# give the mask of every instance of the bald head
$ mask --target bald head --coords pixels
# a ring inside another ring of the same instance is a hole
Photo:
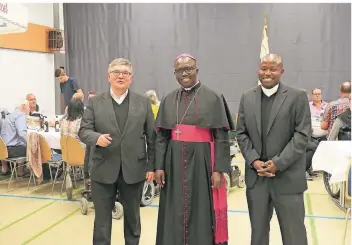
[[[30,93],[26,95],[26,99],[29,100],[31,100],[29,99],[35,95],[31,93]]]
[[[31,93],[29,94],[27,94],[26,99],[27,100],[29,104],[30,110],[32,112],[36,111],[37,104],[35,95]]]
[[[343,82],[340,87],[340,93],[346,95],[344,96],[349,96],[349,95],[351,92],[351,82],[347,81],[345,82]]]

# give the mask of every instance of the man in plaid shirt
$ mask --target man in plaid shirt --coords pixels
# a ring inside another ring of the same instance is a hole
[[[350,93],[351,95],[351,82],[344,82],[340,87],[340,98],[337,100],[330,102],[327,106],[324,113],[323,120],[321,123],[321,129],[330,131],[338,115],[346,111],[347,107],[348,109],[350,105],[349,98]]]

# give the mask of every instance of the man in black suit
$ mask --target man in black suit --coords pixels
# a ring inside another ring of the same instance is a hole
[[[154,145],[153,141],[154,119],[150,101],[145,97],[128,90],[132,80],[132,65],[128,60],[120,58],[113,60],[108,69],[108,79],[110,83],[110,91],[98,95],[90,99],[82,120],[79,135],[81,141],[90,146],[94,146],[91,155],[91,183],[92,197],[95,209],[95,216],[93,240],[93,245],[111,245],[112,214],[117,190],[119,190],[124,211],[124,233],[126,245],[138,245],[141,233],[140,212],[140,205],[143,185],[146,179],[151,182],[154,177]]]
[[[246,194],[252,230],[251,237],[251,245],[269,245],[269,238],[270,222],[275,208],[279,221],[283,245],[307,245],[306,229],[304,224],[305,210],[303,193],[307,188],[307,182],[305,177],[306,163],[306,150],[311,130],[311,119],[308,99],[305,91],[285,85],[279,81],[284,70],[281,58],[273,53],[262,58],[258,74],[261,85],[246,92],[242,95],[239,107],[237,126],[237,140],[246,163],[245,168]]]

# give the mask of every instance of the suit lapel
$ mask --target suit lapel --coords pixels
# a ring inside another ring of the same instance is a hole
[[[255,113],[256,122],[258,130],[260,137],[260,139],[262,134],[261,129],[261,95],[262,97],[261,88],[259,87],[255,89],[254,101]]]
[[[107,91],[104,95],[103,100],[103,107],[107,114],[108,114],[108,118],[112,125],[114,129],[116,129],[119,134],[121,135],[121,132],[119,128],[118,124],[116,120],[116,117],[112,102],[112,99],[109,93]]]
[[[135,112],[136,106],[136,97],[134,93],[130,90],[128,91],[129,95],[129,102],[128,115],[126,121],[125,126],[122,132],[122,136],[120,137],[123,137],[126,131],[126,130],[131,123],[132,123],[131,119],[131,115]]]
[[[287,96],[287,88],[282,84],[280,84],[276,95],[273,103],[270,115],[269,122],[266,133],[268,134],[278,113],[281,107]]]

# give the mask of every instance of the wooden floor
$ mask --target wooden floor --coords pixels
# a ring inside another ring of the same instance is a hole
[[[26,244],[37,245],[87,245],[92,244],[92,232],[94,217],[94,209],[91,209],[87,216],[81,215],[79,202],[80,190],[75,190],[75,201],[67,201],[65,196],[60,196],[60,185],[56,185],[55,194],[51,195],[51,184],[43,184],[28,191],[27,187],[28,179],[14,183],[7,191],[7,180],[0,181],[0,245],[22,245]],[[341,245],[344,226],[344,219],[345,213],[335,205],[325,191],[321,176],[309,182],[309,188],[305,195],[306,219],[305,221],[310,245]],[[236,187],[231,190],[229,197],[229,218],[230,236],[229,245],[250,245],[250,226],[244,188],[240,189]],[[151,206],[141,208],[142,230],[140,245],[155,245],[156,224],[158,207],[158,197]],[[123,220],[113,220],[112,244],[123,244]],[[277,218],[274,216],[271,223],[271,245],[282,245]],[[242,159],[237,159],[238,165],[243,169]],[[348,237],[350,237],[350,222],[348,228]],[[350,245],[350,239],[345,243]]]

